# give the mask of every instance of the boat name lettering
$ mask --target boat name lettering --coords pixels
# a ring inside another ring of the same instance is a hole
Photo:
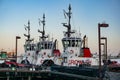
[[[91,60],[69,60],[69,64],[91,64]]]

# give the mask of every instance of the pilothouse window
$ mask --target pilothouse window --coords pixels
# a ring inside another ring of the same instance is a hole
[[[72,43],[72,47],[75,47],[75,40],[72,40],[71,45]]]
[[[38,44],[39,51],[41,49],[51,49],[52,47],[52,43],[44,42],[46,43],[42,43]]]
[[[25,45],[25,49],[28,51],[29,50],[35,50],[35,45],[34,45],[28,44],[30,45]]]
[[[71,47],[79,47],[80,45],[81,40],[74,40],[70,39],[72,40],[62,40],[62,41],[64,48]]]
[[[51,49],[52,47],[52,43],[48,44],[48,49]]]
[[[30,50],[30,47],[28,46],[26,46],[26,50]]]
[[[80,40],[76,40],[75,42],[75,46],[78,47],[80,46],[80,42],[82,42]]]
[[[62,43],[63,41],[63,45],[66,49],[66,47],[70,47],[71,43],[70,45],[70,40],[63,40]]]

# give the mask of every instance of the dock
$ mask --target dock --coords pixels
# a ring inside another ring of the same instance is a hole
[[[0,71],[0,80],[67,80],[65,79],[69,80],[67,79],[72,80],[98,80],[97,76],[95,79],[95,77],[91,77],[80,75],[73,74],[69,73],[60,72],[56,71],[44,70],[33,71],[35,70],[31,71],[33,70],[24,69],[20,69],[12,70],[9,68],[1,68]]]
[[[20,69],[12,70],[8,68],[4,68],[0,69],[0,80],[17,80],[15,79],[20,80],[34,80],[36,77],[36,80],[38,79],[47,78],[48,78],[49,71],[45,70],[37,71],[33,71],[26,69]]]
[[[60,72],[56,71],[46,70],[29,70],[28,68],[24,68],[18,69],[20,68],[12,70],[11,68],[0,68],[0,80],[99,80],[99,78],[97,77],[92,77],[83,75],[79,75],[71,73]],[[107,78],[102,79],[104,80],[119,80],[120,72],[116,73],[117,72],[107,72],[107,75],[109,75],[109,79]]]

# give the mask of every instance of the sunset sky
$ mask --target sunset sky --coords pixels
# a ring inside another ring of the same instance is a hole
[[[102,23],[104,22],[109,24],[109,27],[107,28],[102,28],[101,30],[102,34],[100,35],[105,36],[108,38],[108,54],[118,54],[116,53],[120,52],[120,0],[0,0],[0,50],[2,50],[11,51],[15,49],[15,36],[20,36],[21,38],[18,42],[18,50],[19,54],[24,53],[24,49],[23,47],[25,40],[25,38],[23,34],[27,33],[26,32],[24,28],[25,27],[24,24],[27,25],[29,19],[30,21],[31,33],[31,37],[34,38],[34,42],[38,42],[40,34],[36,31],[39,29],[42,29],[42,26],[39,26],[38,22],[38,18],[42,19],[43,13],[45,13],[46,17],[46,27],[45,25],[46,34],[50,34],[50,38],[58,39],[59,43],[58,42],[59,47],[58,47],[61,51],[62,53],[62,47],[61,40],[63,37],[63,31],[66,31],[66,28],[63,27],[61,23],[66,22],[66,20],[63,13],[63,9],[66,9],[64,10],[68,11],[68,7],[70,3],[72,7],[72,19],[71,21],[72,25],[72,29],[80,30],[82,38],[85,35],[87,35],[88,39],[88,45],[90,48],[92,53],[98,52],[98,23]]]

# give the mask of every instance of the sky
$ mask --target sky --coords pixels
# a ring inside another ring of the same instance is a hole
[[[108,28],[101,28],[101,36],[106,37],[107,37],[108,41],[108,54],[117,55],[120,51],[120,4],[120,0],[0,0],[0,50],[4,50],[9,51],[15,50],[15,38],[16,36],[20,36],[21,38],[22,39],[18,40],[18,52],[19,54],[24,53],[24,49],[23,46],[25,42],[25,38],[23,34],[27,33],[24,28],[25,26],[23,25],[27,25],[29,19],[30,23],[31,31],[31,37],[35,39],[33,40],[36,42],[38,42],[40,34],[36,31],[38,31],[38,29],[42,30],[42,26],[39,26],[39,20],[38,22],[39,17],[41,20],[43,15],[45,12],[46,20],[46,24],[45,26],[46,34],[49,34],[51,39],[53,38],[54,40],[57,39],[58,41],[58,47],[61,51],[62,53],[62,45],[61,40],[63,37],[63,31],[66,31],[66,28],[63,27],[61,23],[67,22],[66,21],[66,20],[63,13],[63,9],[67,11],[68,11],[68,7],[70,3],[72,7],[72,19],[71,21],[72,25],[72,29],[75,29],[80,31],[82,38],[85,34],[88,38],[88,46],[90,49],[92,53],[98,52],[98,23],[102,23],[104,22],[110,25],[109,26]]]

